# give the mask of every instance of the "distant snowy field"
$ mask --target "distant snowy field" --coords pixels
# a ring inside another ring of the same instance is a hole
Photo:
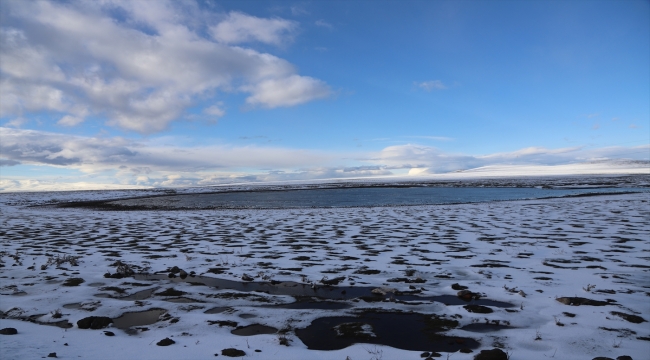
[[[629,355],[635,360],[647,358],[650,338],[650,193],[472,204],[340,209],[156,211],[114,211],[30,206],[59,202],[145,196],[170,190],[138,190],[0,194],[1,225],[0,230],[0,328],[17,328],[17,335],[0,335],[0,350],[2,359],[33,359],[55,354],[59,358],[125,359],[209,359],[231,347],[245,352],[246,359],[419,359],[423,351],[438,351],[443,359],[472,359],[483,349],[501,348],[514,359],[588,359]],[[458,349],[474,338],[480,345],[469,353],[429,349],[405,350],[377,344],[377,336],[355,334],[359,343],[336,350],[309,350],[298,335],[316,319],[331,316],[358,316],[376,311],[433,315],[458,323],[439,333],[456,340]],[[287,295],[205,286],[208,277],[243,282],[285,282],[313,292],[316,302],[329,301],[331,308],[289,308],[298,299]],[[514,181],[529,186],[612,186],[648,186],[648,176],[639,175],[630,177],[590,177],[530,178]],[[494,303],[485,303],[490,313],[471,312],[483,308],[423,299],[445,295],[457,299],[456,283]],[[383,289],[374,297],[336,299],[323,294],[350,287]],[[76,322],[91,315],[113,318],[113,324],[101,330],[80,329]],[[153,309],[160,313],[129,328],[119,324],[123,314]],[[267,334],[240,336],[230,331],[255,324],[266,325]],[[475,186],[512,185],[512,179],[473,179]],[[124,270],[121,262],[136,273],[162,274],[158,276],[104,277]],[[167,278],[175,266],[197,277]],[[176,342],[168,347],[155,344],[166,337]],[[257,188],[246,185],[231,185],[228,190]],[[339,279],[338,288],[325,285],[331,279]],[[175,190],[179,192],[207,191],[200,188]],[[323,185],[293,184],[300,189]]]

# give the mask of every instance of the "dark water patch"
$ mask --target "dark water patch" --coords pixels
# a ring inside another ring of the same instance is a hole
[[[210,324],[208,325],[217,325],[220,327],[226,326],[229,327],[235,327],[239,324],[238,323],[233,321],[227,320],[218,320],[214,321],[212,320],[208,320],[206,321]]]
[[[72,328],[73,326],[74,325],[67,320],[62,320],[60,321],[53,322],[33,321],[29,321],[40,325],[54,326],[57,327],[64,329]]]
[[[70,309],[80,309],[82,305],[81,303],[73,303],[69,304],[66,304],[62,306],[63,308]]]
[[[316,319],[307,327],[303,329],[298,329],[294,332],[309,349],[320,350],[336,350],[345,348],[356,343],[365,343],[385,345],[405,350],[418,351],[431,351],[454,352],[464,348],[474,349],[481,346],[475,339],[447,336],[440,333],[452,327],[457,327],[457,321],[445,320],[440,324],[440,319],[432,316],[414,313],[365,313],[358,317],[345,316],[341,317],[328,317]],[[344,331],[357,329],[361,331]]]
[[[257,317],[257,315],[255,314],[246,313],[242,313],[237,316],[243,319],[248,319]]]
[[[215,314],[224,312],[233,310],[229,307],[214,307],[203,312],[206,314]]]
[[[344,287],[319,285],[314,285],[292,282],[245,282],[201,276],[197,276],[190,281],[216,288],[234,290],[244,292],[259,292],[271,295],[285,295],[309,297],[316,297],[340,300],[345,300],[367,295],[371,295],[372,287]],[[184,280],[177,278],[170,279],[165,275],[135,275],[136,280],[167,280],[171,282],[184,282]]]
[[[117,299],[124,300],[132,301],[143,300],[148,299],[154,292],[155,291],[159,289],[159,287],[155,287],[153,288],[147,289],[139,291],[127,296],[122,297],[118,297]]]
[[[506,308],[516,306],[508,303],[485,299],[472,300],[468,302],[451,295],[431,296],[420,296],[398,292],[382,295],[371,292],[377,287],[347,286],[335,286],[315,285],[293,282],[245,282],[201,276],[197,276],[190,280],[194,283],[201,283],[208,286],[220,289],[235,290],[243,292],[259,292],[271,295],[289,295],[298,298],[318,298],[332,300],[348,300],[358,298],[371,302],[384,301],[390,299],[401,301],[432,301],[439,302],[449,305],[462,305],[470,303],[482,305]],[[165,275],[160,274],[152,275],[141,275],[137,274],[133,276],[137,280],[166,280],[172,282],[186,282],[179,278],[169,278]],[[217,294],[212,297],[225,297]]]
[[[161,315],[167,312],[167,310],[156,308],[140,312],[128,312],[124,314],[117,318],[113,319],[113,325],[117,328],[122,329],[126,329],[130,327],[140,326],[153,324],[157,322]]]
[[[85,280],[81,278],[69,278],[65,280],[65,282],[61,285],[64,286],[68,286],[70,287],[75,286],[79,286],[80,284],[85,282]]]
[[[471,332],[486,333],[494,332],[496,331],[510,329],[514,329],[514,327],[507,325],[498,324],[490,323],[472,323],[474,324],[469,324],[462,327],[459,329]]]
[[[265,306],[263,307],[270,308],[292,309],[299,310],[309,309],[332,310],[347,309],[352,307],[352,305],[348,303],[343,302],[329,301],[319,301],[312,298],[305,299],[299,299],[295,302],[286,304],[282,304]]]
[[[186,292],[178,290],[171,288],[169,288],[165,290],[158,293],[155,293],[155,295],[160,296],[172,296],[176,297],[181,296],[187,294]]]
[[[410,301],[419,300],[439,302],[448,305],[479,305],[496,307],[503,308],[508,308],[515,307],[516,305],[505,302],[481,298],[477,299],[466,300],[454,295],[425,296],[424,296],[406,295],[402,296],[397,296],[398,299],[405,301]]]
[[[264,334],[274,334],[278,332],[278,329],[269,326],[258,324],[254,324],[248,326],[237,328],[232,330],[231,333],[235,335],[244,336],[250,336]]]
[[[175,298],[169,298],[165,299],[165,301],[175,303],[205,303],[205,301],[194,299],[186,297],[177,297]]]

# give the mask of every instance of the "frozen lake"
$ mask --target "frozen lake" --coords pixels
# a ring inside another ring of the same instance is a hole
[[[636,188],[580,188],[568,189],[461,187],[364,187],[355,188],[266,191],[246,191],[215,193],[172,195],[118,200],[108,202],[109,205],[132,207],[165,208],[169,209],[180,208],[245,208],[256,209],[309,208],[359,207],[421,205],[467,203],[574,196],[598,193],[611,193],[637,191],[647,191]]]

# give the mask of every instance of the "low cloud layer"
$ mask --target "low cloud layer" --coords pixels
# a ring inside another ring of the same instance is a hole
[[[63,2],[6,0],[2,2],[3,22],[0,32],[0,70],[2,77],[0,84],[0,118],[19,118],[27,113],[42,112],[54,113],[60,126],[77,126],[90,116],[104,117],[110,125],[141,133],[154,133],[166,129],[171,122],[182,118],[185,110],[196,103],[196,99],[217,98],[219,93],[240,92],[247,93],[246,105],[267,108],[297,105],[328,96],[331,92],[329,86],[321,80],[298,74],[296,68],[286,60],[251,48],[256,44],[284,45],[291,42],[299,24],[279,18],[267,19],[236,12],[221,14],[202,9],[193,1],[75,1]],[[206,112],[222,117],[215,107],[219,100],[208,106]]]
[[[72,136],[48,132],[7,128],[0,128],[0,166],[14,166],[25,165],[48,166],[80,172],[81,176],[94,179],[103,178],[106,186],[114,184],[149,186],[190,186],[248,182],[305,180],[386,176],[400,174],[422,175],[471,169],[491,165],[555,165],[606,159],[643,159],[650,151],[650,145],[590,149],[578,147],[556,149],[536,148],[526,148],[511,152],[482,155],[455,154],[444,152],[434,147],[412,144],[390,146],[376,152],[343,153],[275,147],[218,145],[186,147],[161,145],[164,141],[153,139],[136,141],[117,137],[107,138]],[[15,179],[4,176],[2,188],[8,189],[19,188],[23,183],[33,187],[35,183],[26,180],[45,181],[41,179]],[[78,175],[73,181],[79,181]]]

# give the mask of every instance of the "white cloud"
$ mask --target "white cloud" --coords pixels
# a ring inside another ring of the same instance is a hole
[[[154,133],[166,129],[169,123],[182,117],[185,110],[192,105],[197,97],[218,96],[219,92],[248,91],[263,107],[289,106],[310,101],[324,96],[325,83],[319,80],[298,75],[294,66],[285,60],[270,54],[230,44],[241,41],[256,41],[275,44],[288,42],[298,24],[287,20],[258,18],[239,13],[229,13],[221,23],[216,22],[220,15],[198,10],[195,2],[157,1],[113,1],[95,2],[79,1],[61,2],[8,0],[3,2],[3,26],[0,30],[0,70],[2,77],[0,84],[0,117],[23,116],[30,112],[46,111],[59,114],[60,124],[71,126],[90,115],[105,117],[108,124],[143,133]],[[302,93],[285,92],[285,99],[280,95],[265,103],[263,90],[271,82],[295,83],[300,79]],[[217,33],[222,44],[201,36],[200,28],[223,25]],[[109,16],[116,8],[122,13],[120,20]]]
[[[304,103],[313,99],[328,97],[332,93],[329,88],[323,81],[306,76],[293,75],[288,77],[279,79],[271,79],[260,82],[256,85],[243,87],[253,94],[245,100],[250,104],[270,108],[292,106]]]
[[[220,103],[219,104],[208,107],[203,110],[203,113],[209,115],[214,118],[219,118],[224,116],[226,112],[221,108],[224,104]]]
[[[331,30],[333,29],[333,25],[325,21],[325,20],[320,19],[315,22],[315,24],[316,26],[323,27],[328,29]]]
[[[429,80],[431,81],[416,82],[415,85],[422,89],[426,90],[427,91],[438,90],[442,90],[447,89],[447,86],[440,80]]]
[[[17,117],[19,118],[15,118],[9,121],[4,124],[5,126],[18,128],[27,123],[28,121],[28,119],[21,117]],[[2,102],[1,100],[0,103]]]
[[[298,26],[296,22],[288,20],[276,18],[272,19],[266,19],[248,15],[238,12],[231,12],[226,19],[215,26],[210,27],[210,32],[214,39],[220,42],[228,44],[237,44],[255,41],[276,45],[280,45],[291,40],[291,35],[294,33]]]
[[[57,124],[65,126],[74,126],[84,121],[84,119],[80,117],[70,116],[72,115],[66,115],[57,122]]]

